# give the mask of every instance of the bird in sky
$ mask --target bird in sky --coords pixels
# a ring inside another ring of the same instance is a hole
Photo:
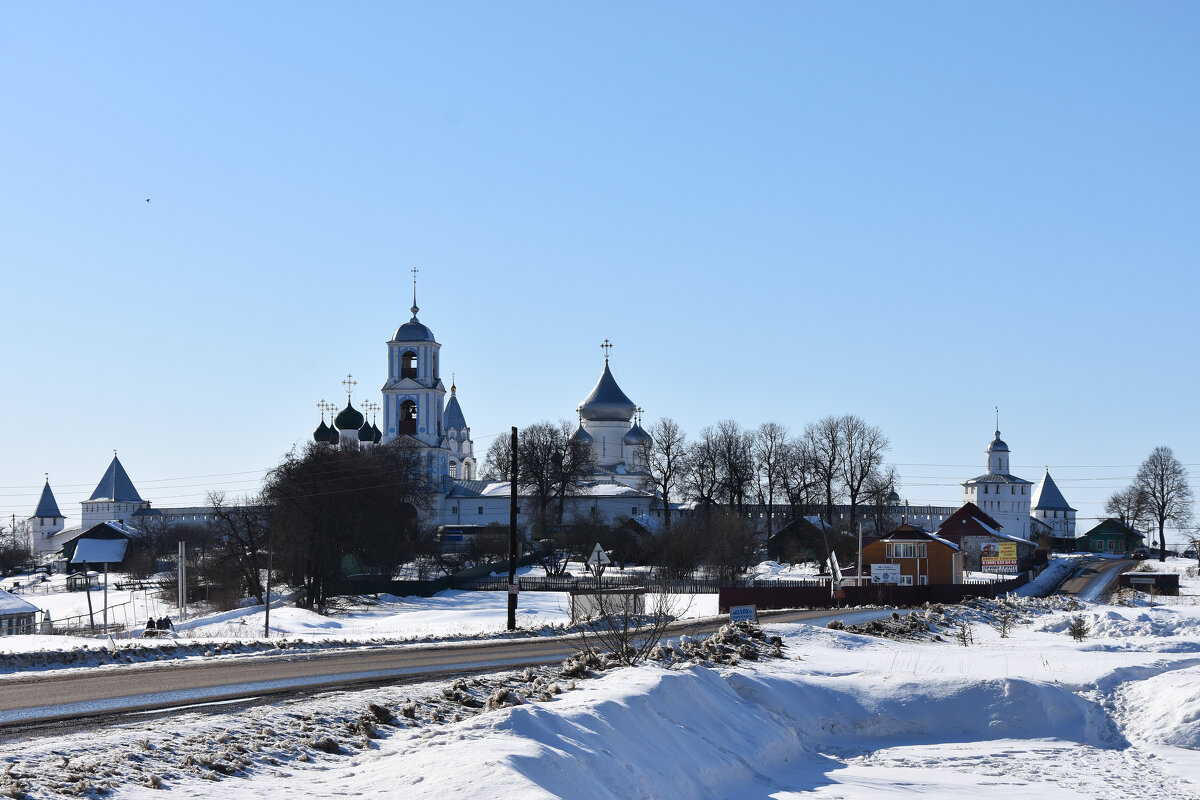
[[[150,199],[146,197],[145,202],[150,203]]]

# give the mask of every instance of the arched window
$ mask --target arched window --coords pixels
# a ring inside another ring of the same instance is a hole
[[[471,465],[468,461],[463,466],[463,480],[472,480]]]
[[[417,408],[415,403],[411,400],[404,400],[400,406],[400,412],[398,424],[398,433],[402,434],[415,435],[417,432]]]
[[[449,464],[449,475],[453,478],[457,478],[458,476],[457,462],[452,460]]]
[[[409,350],[404,352],[401,357],[400,378],[417,378],[417,354],[413,351]]]

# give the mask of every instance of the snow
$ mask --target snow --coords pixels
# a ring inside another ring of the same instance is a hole
[[[174,798],[198,798],[233,792],[268,799],[388,794],[407,797],[610,798],[644,797],[904,798],[1197,798],[1200,794],[1200,590],[1194,561],[1170,560],[1165,567],[1181,573],[1181,597],[1127,595],[1110,605],[1065,606],[1061,601],[1013,599],[1019,620],[1006,638],[987,622],[987,602],[949,612],[974,623],[974,645],[963,648],[944,630],[941,641],[879,639],[807,624],[767,624],[766,631],[782,637],[785,657],[730,666],[668,669],[652,664],[603,672],[550,699],[438,722],[422,710],[411,722],[379,727],[379,739],[354,738],[345,731],[369,701],[393,704],[450,691],[447,682],[338,692],[240,710],[191,710],[90,731],[55,730],[51,751],[68,755],[76,773],[114,782],[117,798],[158,798],[146,772],[156,770]],[[427,600],[382,597],[330,620],[272,610],[283,628],[318,639],[333,630],[340,636],[462,631],[479,614],[490,622],[506,601],[503,593],[451,593]],[[63,770],[36,738],[7,743],[0,770],[8,763],[32,798],[68,796],[72,791],[58,786]],[[566,613],[550,595],[538,601],[526,593],[532,625]],[[205,764],[239,763],[236,782],[221,788],[222,775]],[[1072,639],[1065,627],[1080,614],[1092,628],[1083,642]],[[324,753],[311,744],[324,731],[338,739],[337,753]],[[195,626],[228,625],[234,617]]]

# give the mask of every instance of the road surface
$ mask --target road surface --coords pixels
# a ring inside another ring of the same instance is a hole
[[[0,678],[0,728],[59,720],[282,694],[308,690],[430,678],[558,662],[578,651],[578,637],[564,636],[434,645],[404,645],[354,648],[339,652],[289,653],[195,659],[180,662],[110,665],[91,669],[17,674]],[[857,623],[891,611],[837,612],[822,610],[761,613],[762,623],[805,621],[821,624],[835,618]],[[713,631],[727,620],[721,617],[672,624],[668,636],[704,634]]]
[[[1065,581],[1059,589],[1059,593],[1073,595],[1082,600],[1094,601],[1099,599],[1111,590],[1119,574],[1134,567],[1138,562],[1129,560],[1111,559],[1094,559],[1084,562],[1079,571]]]

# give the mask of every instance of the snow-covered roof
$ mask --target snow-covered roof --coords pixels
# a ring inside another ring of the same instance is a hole
[[[79,538],[76,545],[70,564],[86,563],[91,564],[112,563],[114,564],[123,562],[129,544],[128,540],[123,538],[107,539]]]
[[[450,493],[450,497],[508,497],[510,493],[510,483],[478,480],[460,480],[454,482],[454,486]],[[649,497],[651,494],[620,483],[605,481],[586,484],[575,492],[571,497],[603,497],[630,496]]]
[[[143,502],[123,467],[115,455],[107,470],[89,499],[89,501],[129,502]]]
[[[14,615],[34,613],[39,610],[37,606],[4,590],[0,590],[0,615]]]
[[[1032,498],[1032,510],[1057,510],[1076,511],[1067,502],[1051,476],[1048,469],[1034,491]]]
[[[1032,485],[1032,482],[1006,473],[986,473],[964,482],[963,486],[978,484],[996,484],[1019,485]]]

